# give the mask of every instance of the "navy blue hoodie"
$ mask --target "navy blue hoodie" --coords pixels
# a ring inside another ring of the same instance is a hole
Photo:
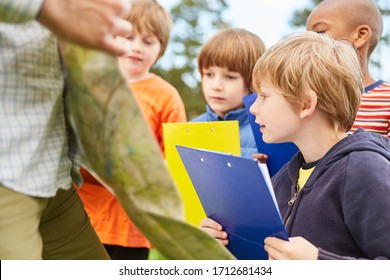
[[[295,194],[299,171],[303,160],[301,153],[297,153],[272,179],[280,210],[290,236],[302,236],[320,249],[319,259],[390,259],[390,140],[386,137],[360,129],[353,134],[343,139],[333,146],[317,164],[311,175],[292,206],[287,204]]]

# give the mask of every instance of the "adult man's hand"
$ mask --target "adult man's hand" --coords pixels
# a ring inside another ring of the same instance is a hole
[[[127,37],[132,31],[132,27],[130,23],[122,18],[129,12],[130,8],[129,1],[123,0],[45,0],[41,11],[37,20],[53,32],[59,38],[82,46],[100,50],[116,55],[122,55],[127,52],[130,46],[128,40],[116,40],[115,37],[120,36]]]

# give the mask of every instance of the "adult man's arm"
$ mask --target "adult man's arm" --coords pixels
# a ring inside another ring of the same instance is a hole
[[[130,9],[128,1],[120,0],[0,0],[0,21],[10,23],[24,23],[36,18],[38,21],[54,33],[58,38],[86,47],[102,50],[115,55],[121,55],[127,52],[129,47],[127,40],[115,40],[116,35],[126,37],[131,33],[132,27],[130,23],[122,18]]]

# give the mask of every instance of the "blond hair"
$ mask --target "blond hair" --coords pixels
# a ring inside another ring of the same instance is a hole
[[[130,13],[127,19],[133,26],[134,29],[140,32],[146,31],[150,32],[156,36],[159,41],[161,45],[160,51],[158,57],[159,58],[164,54],[170,37],[170,33],[172,28],[172,18],[168,11],[163,7],[155,0],[132,0]]]
[[[224,68],[225,67],[230,71],[236,72],[240,73],[243,78],[245,87],[250,91],[252,90],[252,71],[255,64],[258,59],[265,51],[265,46],[262,40],[256,35],[246,30],[237,28],[227,28],[220,31],[209,39],[203,46],[198,57],[198,69],[202,77],[203,75],[203,70],[215,66]]]
[[[347,131],[352,127],[360,102],[364,88],[363,77],[360,68],[357,53],[350,43],[333,40],[329,36],[308,31],[303,33],[295,34],[282,40],[268,50],[259,60],[253,69],[253,88],[259,92],[262,81],[266,80],[276,87],[292,105],[295,110],[305,102],[305,95],[310,89],[317,94],[317,109],[321,110],[336,127]]]

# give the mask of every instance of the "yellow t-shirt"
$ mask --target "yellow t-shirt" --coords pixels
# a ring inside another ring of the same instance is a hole
[[[299,176],[297,184],[297,193],[299,193],[302,188],[303,188],[307,181],[313,171],[315,167],[315,166],[312,167],[308,169],[305,169],[301,167],[299,171]]]

